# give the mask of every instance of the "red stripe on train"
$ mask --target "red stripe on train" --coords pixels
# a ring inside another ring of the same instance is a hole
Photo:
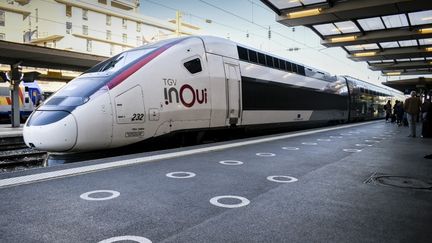
[[[180,39],[182,40],[175,41],[159,48],[151,53],[143,59],[139,61],[123,72],[117,76],[112,79],[107,85],[110,90],[118,85],[131,75],[158,56],[171,47],[186,39]]]

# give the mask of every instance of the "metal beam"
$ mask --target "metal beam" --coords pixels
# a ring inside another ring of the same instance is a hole
[[[312,16],[308,16],[299,18],[289,18],[287,14],[301,9],[292,8],[283,10],[279,9],[282,13],[278,16],[276,16],[276,20],[281,23],[290,27],[302,25],[307,26],[326,23],[343,21],[355,19],[389,15],[401,13],[405,12],[418,11],[432,8],[432,2],[425,0],[363,0],[361,1],[336,1],[333,7],[326,8],[322,8],[320,14]],[[315,5],[310,7],[316,7]]]
[[[98,63],[108,58],[108,57],[93,55],[82,53],[32,45],[4,41],[0,41],[0,63],[5,64],[10,64],[10,65],[21,62],[21,66],[25,66],[47,68],[75,71],[84,71]]]
[[[395,41],[417,39],[432,38],[432,33],[422,34],[418,31],[420,28],[411,30],[407,28],[399,29],[379,30],[371,32],[367,32],[363,35],[353,33],[353,34],[340,35],[336,36],[326,36],[321,42],[321,44],[327,47],[339,47],[349,45],[357,45],[374,43]],[[356,40],[350,41],[332,42],[332,38],[338,38],[349,37],[351,36],[356,36]],[[432,28],[432,25],[425,25],[421,27],[424,28]]]
[[[402,48],[386,49],[383,51],[376,51],[376,53],[372,55],[368,56],[358,56],[360,53],[369,52],[371,51],[363,51],[351,52],[353,53],[347,55],[348,58],[354,61],[368,61],[379,60],[398,59],[409,58],[428,57],[432,57],[432,52],[430,51],[426,51],[426,47],[419,48],[417,47],[406,47]]]
[[[368,66],[370,70],[377,71],[388,71],[406,69],[413,69],[428,68],[432,68],[432,62],[430,61],[412,61],[414,62],[410,62],[390,63],[383,63],[371,64]]]

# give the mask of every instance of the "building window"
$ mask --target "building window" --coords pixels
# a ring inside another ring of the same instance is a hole
[[[141,32],[141,23],[137,23],[136,27],[136,31],[139,32]]]
[[[107,4],[107,0],[98,0],[98,3],[105,4],[106,5]]]
[[[127,43],[127,34],[123,34],[122,37],[123,43]]]
[[[68,5],[66,5],[66,16],[68,17],[72,17],[72,6]]]
[[[127,29],[127,20],[123,18],[122,21],[122,25],[123,29]]]
[[[82,27],[82,31],[83,35],[88,35],[88,26],[87,25],[83,25]]]
[[[71,34],[72,32],[72,22],[66,22],[66,32],[67,34]]]
[[[106,32],[106,38],[107,40],[111,40],[111,32],[112,31],[108,30]]]
[[[82,19],[84,20],[88,20],[88,10],[84,9],[82,11]]]
[[[4,10],[0,10],[0,26],[5,26],[5,11]]]
[[[6,37],[5,33],[0,33],[0,40],[5,40],[6,38]]]
[[[107,26],[111,26],[111,16],[110,15],[106,15],[106,24]]]
[[[87,46],[86,44],[87,48],[87,51],[90,52],[92,51],[92,41],[91,40],[87,40]]]
[[[136,44],[137,46],[141,46],[142,44],[142,40],[140,36],[137,36],[136,39]]]
[[[110,46],[110,55],[113,56],[115,51],[115,47],[112,43]]]

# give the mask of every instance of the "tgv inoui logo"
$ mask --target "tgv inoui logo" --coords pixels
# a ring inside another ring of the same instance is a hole
[[[165,104],[167,105],[171,103],[177,103],[177,104],[181,102],[184,106],[188,108],[193,107],[196,103],[201,104],[207,104],[207,89],[194,89],[191,85],[187,84],[182,85],[179,89],[176,86],[178,80],[172,79],[163,79],[165,84],[164,92]]]

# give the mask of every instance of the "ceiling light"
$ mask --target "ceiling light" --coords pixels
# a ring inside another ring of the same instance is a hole
[[[338,28],[340,27],[332,29],[333,32],[338,32],[338,31],[342,32],[344,30],[348,30],[356,28],[352,26],[348,26],[350,27],[344,27]]]
[[[428,34],[432,33],[432,28],[422,28],[424,29],[419,29],[418,32],[422,34]]]
[[[365,57],[372,56],[376,55],[376,52],[374,51],[370,51],[372,52],[364,52],[354,53],[353,55],[356,57]]]
[[[422,21],[425,21],[432,20],[432,16],[428,17],[421,18]]]
[[[288,13],[287,16],[290,19],[299,18],[303,17],[312,16],[320,14],[320,13],[322,9],[320,8],[314,8],[316,9],[312,9],[299,11]]]
[[[338,37],[330,38],[330,42],[346,42],[353,41],[357,39],[357,36],[346,36],[342,37]]]
[[[424,49],[427,50],[425,51],[432,52],[432,47],[428,47]]]
[[[390,76],[397,76],[401,74],[401,72],[387,72],[389,73],[385,73],[385,75]]]

